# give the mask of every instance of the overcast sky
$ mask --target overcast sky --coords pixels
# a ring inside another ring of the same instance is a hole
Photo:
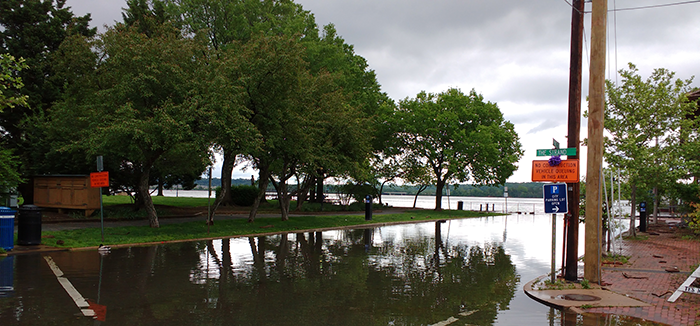
[[[353,45],[357,54],[363,56],[375,72],[384,92],[396,100],[413,97],[422,90],[437,93],[454,86],[465,92],[474,89],[487,100],[498,104],[506,119],[513,122],[526,152],[510,182],[530,182],[532,160],[536,159],[535,149],[551,148],[553,137],[565,147],[566,137],[569,56],[571,25],[571,6],[564,0],[536,0],[524,1],[502,0],[295,0],[313,13],[319,26],[333,23],[346,42]],[[608,0],[609,9],[624,9],[652,6],[648,9],[622,10],[609,13],[607,79],[616,80],[615,71],[627,67],[628,61],[636,64],[645,79],[655,68],[666,68],[675,72],[677,78],[687,79],[700,73],[700,1],[674,0]],[[127,6],[123,0],[67,0],[76,15],[92,14],[93,26],[111,25],[116,21],[121,21],[121,8]],[[583,110],[587,105],[591,15],[586,13],[586,21],[583,67]],[[587,122],[582,118],[582,140],[587,134]],[[249,178],[251,173],[247,170],[233,176]],[[581,166],[585,169],[585,146],[583,149]],[[591,3],[586,3],[586,12],[591,11]],[[700,87],[700,81],[693,81],[693,87]],[[682,2],[690,3],[663,6]]]

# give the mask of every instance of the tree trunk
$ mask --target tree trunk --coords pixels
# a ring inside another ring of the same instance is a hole
[[[302,182],[302,186],[301,188],[297,190],[297,204],[295,210],[297,211],[301,211],[302,206],[305,201],[309,198],[309,192],[313,183],[314,178],[310,175],[307,175],[304,182]]]
[[[221,190],[214,203],[206,222],[207,225],[213,225],[213,218],[217,210],[220,205],[226,206],[233,205],[231,194],[231,186],[232,170],[235,165],[235,159],[236,155],[231,153],[231,151],[224,150],[224,160],[222,165],[221,180]]]
[[[163,191],[164,186],[162,178],[160,178],[158,179],[157,196],[164,196]]]
[[[381,205],[383,205],[382,198],[383,189],[384,185],[390,180],[386,180],[381,183],[380,188],[378,192],[378,197],[380,206]],[[414,205],[415,207],[415,202]]]
[[[316,202],[316,192],[315,185],[316,181],[315,176],[310,176],[309,184],[310,183],[309,189],[309,193],[308,198],[309,202]]]
[[[146,210],[150,227],[155,228],[159,228],[159,223],[157,215],[151,196],[149,192],[149,181],[150,167],[144,167],[139,180],[139,189],[145,210]]]
[[[289,209],[291,200],[291,196],[288,192],[287,180],[289,179],[286,176],[281,178],[280,182],[276,182],[272,176],[270,176],[270,181],[273,185],[276,191],[278,199],[281,215],[281,220],[286,222],[289,218]]]
[[[427,185],[420,185],[416,194],[414,198],[413,208],[416,208],[417,198],[421,192],[422,193],[426,188],[427,190]]]
[[[316,202],[319,203],[323,203],[325,198],[324,191],[324,174],[320,171],[317,177],[316,189],[315,193],[316,195]]]
[[[221,191],[219,196],[218,196],[214,206],[217,207],[220,205],[226,206],[233,205],[231,194],[231,187],[232,171],[235,165],[235,161],[236,155],[230,150],[224,149],[223,161],[222,165],[221,178]]]
[[[443,190],[444,187],[446,182],[444,178],[442,180],[438,178],[437,182],[436,195],[435,194],[436,200],[436,206],[435,210],[442,210],[441,204],[442,200]]]
[[[269,167],[265,166],[263,167],[259,167],[260,172],[259,173],[259,191],[258,195],[255,199],[249,215],[248,222],[252,222],[254,221],[261,202],[262,202],[265,197],[266,191],[268,185],[269,179]]]
[[[636,187],[631,181],[631,192],[630,201],[631,205],[630,222],[630,227],[628,232],[630,237],[636,237],[635,223],[636,207]]]

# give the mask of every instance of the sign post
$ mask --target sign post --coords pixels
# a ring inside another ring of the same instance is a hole
[[[99,188],[100,208],[101,232],[101,237],[103,243],[104,241],[104,227],[103,208],[102,191],[102,187],[109,187],[109,172],[103,172],[103,156],[97,156],[96,164],[98,172],[90,174],[91,187],[95,188]]]
[[[564,214],[568,212],[567,193],[567,186],[564,182],[560,184],[549,184],[543,186],[544,198],[544,203],[545,213],[552,213],[552,239],[551,274],[551,282],[555,283],[556,246],[556,214],[560,213]]]

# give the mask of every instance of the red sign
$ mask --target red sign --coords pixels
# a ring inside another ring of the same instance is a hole
[[[91,187],[95,188],[104,187],[109,187],[109,176],[108,172],[96,172],[90,174],[90,179]]]
[[[579,159],[570,159],[568,160],[562,160],[558,166],[550,166],[548,160],[534,160],[532,168],[532,181],[541,181],[560,182],[577,183],[580,181],[579,168]]]

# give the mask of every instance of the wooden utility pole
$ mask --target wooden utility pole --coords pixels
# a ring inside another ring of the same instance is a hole
[[[592,0],[591,46],[591,61],[589,87],[588,147],[587,154],[586,190],[585,243],[584,278],[591,282],[600,283],[601,247],[602,221],[601,223],[602,212],[600,190],[601,171],[602,167],[604,119],[605,89],[604,77],[605,63],[606,38],[607,0]]]
[[[567,157],[570,159],[578,159],[580,151],[581,95],[582,56],[584,0],[574,0],[572,3],[572,23],[570,57],[569,103],[568,122],[568,129],[567,148],[576,148],[576,155]],[[579,226],[579,209],[580,183],[567,183],[568,196],[569,200],[568,205],[568,214],[565,215],[565,270],[563,271],[565,279],[571,281],[576,281],[578,277],[578,248]]]

